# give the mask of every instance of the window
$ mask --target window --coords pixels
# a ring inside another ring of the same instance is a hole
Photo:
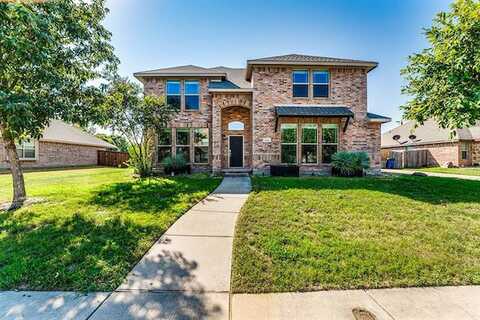
[[[310,164],[317,163],[317,124],[302,124],[301,150],[302,158],[302,163]]]
[[[190,161],[190,129],[188,128],[177,128],[176,131],[176,155],[179,156],[183,156],[187,163],[191,162]]]
[[[327,71],[314,71],[313,74],[313,97],[317,98],[318,97],[328,97],[329,95],[329,72]]]
[[[338,124],[323,124],[322,127],[322,163],[330,163],[332,159],[332,155],[337,152],[338,142]]]
[[[281,163],[297,163],[297,124],[281,124]]]
[[[199,86],[199,81],[185,81],[185,109],[188,110],[197,110],[199,109],[200,101],[199,89],[200,85]]]
[[[308,89],[309,85],[308,76],[308,71],[295,71],[292,73],[293,93],[293,97],[308,97]]]
[[[209,137],[209,133],[208,128],[198,128],[194,129],[194,162],[197,163],[208,163],[209,158],[208,155]]]
[[[173,106],[178,109],[180,109],[181,103],[181,85],[180,81],[177,81],[167,80],[166,87],[166,100],[167,104]]]
[[[245,130],[244,129],[244,123],[239,121],[233,121],[228,123],[228,130],[237,131]]]
[[[17,144],[16,145],[17,152],[19,159],[26,160],[35,160],[36,158],[35,142],[31,140],[26,140],[22,142]]]
[[[157,149],[157,159],[159,163],[163,162],[163,160],[171,155],[172,140],[171,133],[171,129],[163,129],[157,133],[157,138],[158,142]]]
[[[466,143],[461,143],[461,159],[464,160],[468,160],[469,158],[469,145]]]

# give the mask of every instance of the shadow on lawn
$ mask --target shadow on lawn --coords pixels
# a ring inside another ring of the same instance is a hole
[[[35,214],[34,209],[17,214],[8,212],[0,215],[0,230],[6,235],[0,239],[0,289],[69,290],[112,290],[118,285],[138,258],[139,243],[151,234],[156,234],[152,227],[138,226],[130,221],[116,217],[109,219],[102,223],[97,222],[76,214],[66,219],[46,221],[36,224],[32,218]]]
[[[431,204],[466,203],[480,203],[480,181],[466,180],[450,178],[406,176],[389,176],[385,177],[349,178],[326,177],[322,178],[317,177],[307,178],[258,178],[254,180],[254,191],[274,191],[290,189],[304,190],[367,190],[406,197],[416,201],[426,202]]]
[[[212,190],[213,181],[205,179],[191,179],[183,177],[173,179],[167,178],[157,178],[138,180],[131,182],[117,183],[108,185],[94,194],[91,200],[92,204],[104,206],[113,206],[135,211],[139,210],[150,212],[157,212],[161,210],[167,210],[178,204],[181,197],[191,197],[193,201],[197,200],[208,193]]]

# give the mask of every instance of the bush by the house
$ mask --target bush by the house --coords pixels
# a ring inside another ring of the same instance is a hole
[[[370,162],[368,154],[365,152],[355,152],[341,151],[336,153],[332,157],[332,175],[339,176],[350,177],[354,177],[363,176],[364,172],[364,169],[368,169],[370,166]]]
[[[170,156],[164,159],[162,163],[164,167],[164,172],[167,174],[171,174],[172,172],[175,174],[190,173],[190,167],[185,159],[182,155],[178,155],[174,156]]]

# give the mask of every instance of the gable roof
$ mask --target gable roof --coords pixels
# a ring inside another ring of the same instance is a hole
[[[455,136],[451,137],[450,130],[441,128],[433,119],[429,119],[422,125],[415,128],[416,121],[409,121],[400,126],[382,134],[381,143],[381,147],[392,147],[405,146],[420,145],[440,143],[450,142],[462,140],[480,140],[480,122],[475,126],[468,128],[459,129],[455,130]],[[397,135],[401,138],[397,140],[392,138]],[[413,139],[410,139],[411,134],[415,136]]]
[[[366,67],[369,72],[376,67],[377,67],[378,63],[373,61],[369,61],[348,59],[338,58],[319,56],[315,56],[299,54],[288,54],[286,55],[275,56],[256,59],[247,60],[247,80],[251,78],[252,65],[308,65],[331,66],[350,66]]]
[[[62,121],[58,120],[51,120],[49,126],[45,128],[42,137],[39,141],[61,143],[79,145],[99,147],[106,148],[117,149],[117,147],[86,132],[81,129],[68,124]]]

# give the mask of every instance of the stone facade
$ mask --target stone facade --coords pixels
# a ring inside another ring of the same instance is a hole
[[[105,148],[59,143],[39,141],[36,148],[36,160],[26,160],[22,161],[22,167],[27,168],[44,168],[65,167],[82,166],[97,165],[97,150],[105,150]],[[0,141],[0,169],[5,169],[9,168],[9,165],[6,151],[2,143]]]
[[[209,164],[200,166],[204,170],[220,171],[229,167],[228,136],[241,134],[244,138],[244,167],[258,173],[269,173],[270,165],[280,164],[281,148],[281,139],[279,127],[281,123],[318,123],[318,164],[299,164],[302,173],[308,174],[328,172],[331,165],[321,163],[321,125],[326,124],[337,124],[339,129],[339,139],[338,150],[365,151],[370,155],[372,168],[378,170],[381,164],[380,155],[380,123],[371,122],[367,117],[367,67],[331,67],[317,68],[305,66],[252,66],[251,81],[251,89],[242,91],[208,90],[209,77],[199,77],[200,85],[201,105],[199,111],[186,111],[183,107],[169,125],[172,129],[174,141],[176,127],[210,128]],[[328,70],[330,75],[329,98],[293,98],[292,72],[297,69],[302,70]],[[276,118],[275,105],[301,105],[348,106],[355,115],[347,124],[346,118],[317,117],[313,118]],[[146,94],[165,95],[166,80],[191,80],[191,77],[146,76],[143,80]],[[243,132],[231,132],[227,128],[230,121],[241,121],[246,125]],[[155,151],[153,164],[157,168],[161,168]],[[192,162],[193,171],[198,170],[199,166]],[[173,141],[171,152],[175,153],[175,146]]]

